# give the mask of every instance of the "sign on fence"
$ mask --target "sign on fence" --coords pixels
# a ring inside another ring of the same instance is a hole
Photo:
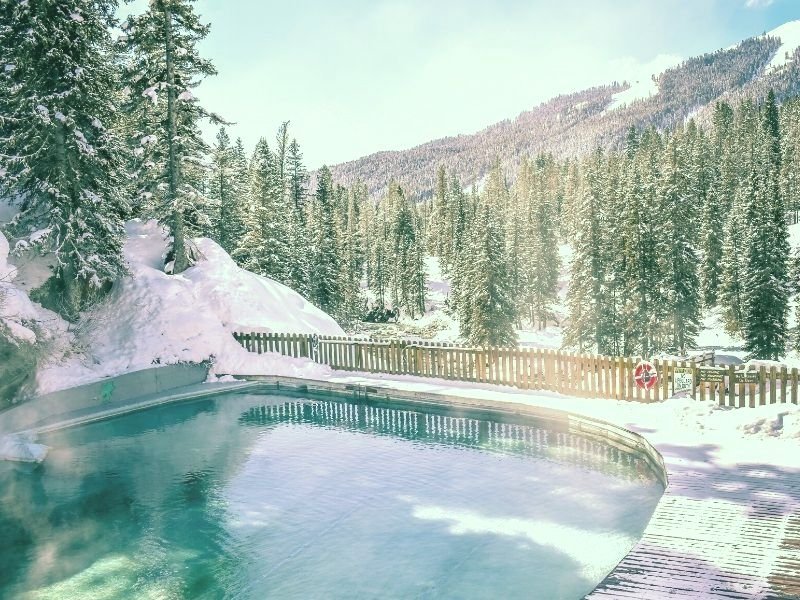
[[[711,383],[724,383],[725,369],[717,367],[698,367],[699,381]]]
[[[735,372],[734,379],[734,383],[743,383],[754,384],[759,382],[759,376],[758,371],[752,370],[740,370]]]
[[[673,393],[676,393],[694,390],[694,369],[691,367],[676,367],[673,371],[674,375],[673,380]]]

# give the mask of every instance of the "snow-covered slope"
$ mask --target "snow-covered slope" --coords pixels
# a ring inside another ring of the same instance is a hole
[[[780,38],[781,44],[770,62],[764,71],[768,72],[781,67],[787,64],[794,53],[796,49],[800,47],[800,20],[795,20],[786,23],[770,31],[766,35],[770,37]]]
[[[195,240],[204,258],[182,274],[175,276],[165,274],[162,269],[165,244],[163,230],[154,222],[131,221],[127,226],[128,239],[124,251],[132,274],[116,283],[109,297],[83,317],[75,329],[76,353],[50,361],[38,374],[39,393],[44,393],[113,375],[161,364],[204,361],[213,358],[215,372],[233,374],[319,374],[323,368],[303,360],[282,359],[275,355],[256,355],[245,351],[232,337],[234,331],[271,331],[341,335],[343,331],[333,319],[287,287],[274,281],[240,269],[216,243],[208,239]]]

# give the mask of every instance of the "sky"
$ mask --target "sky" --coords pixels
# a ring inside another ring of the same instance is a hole
[[[241,137],[249,152],[260,137],[273,141],[280,122],[289,121],[290,136],[297,138],[309,169],[339,163],[384,150],[401,150],[441,137],[476,132],[500,120],[511,118],[557,95],[617,81],[645,79],[685,58],[722,48],[800,17],[800,0],[292,0],[196,0],[196,10],[212,29],[200,52],[214,62],[219,74],[204,81],[195,93],[202,105],[236,124],[228,126],[232,137]],[[138,10],[144,0],[137,0],[128,10]],[[214,130],[205,128],[210,142]]]

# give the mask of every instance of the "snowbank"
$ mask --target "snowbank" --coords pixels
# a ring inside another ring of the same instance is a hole
[[[127,226],[128,239],[124,251],[132,274],[116,283],[109,297],[81,318],[76,335],[79,353],[47,365],[38,374],[39,393],[46,393],[129,371],[147,368],[153,365],[213,360],[213,372],[223,374],[264,374],[325,377],[329,369],[301,359],[285,359],[273,354],[258,355],[247,352],[232,338],[235,331],[289,332],[343,335],[343,331],[333,319],[286,286],[243,270],[214,242],[208,239],[195,240],[204,258],[181,275],[166,275],[162,268],[165,245],[164,232],[156,222],[131,221]]]
[[[36,336],[34,332],[29,326],[32,322],[38,320],[38,312],[24,291],[13,284],[17,269],[8,263],[8,258],[10,247],[6,237],[0,231],[0,323],[6,327],[13,338],[17,340],[32,343],[36,342]]]

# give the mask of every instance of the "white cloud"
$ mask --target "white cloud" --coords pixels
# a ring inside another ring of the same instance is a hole
[[[746,8],[764,8],[769,6],[773,4],[774,0],[746,0],[745,5]]]

